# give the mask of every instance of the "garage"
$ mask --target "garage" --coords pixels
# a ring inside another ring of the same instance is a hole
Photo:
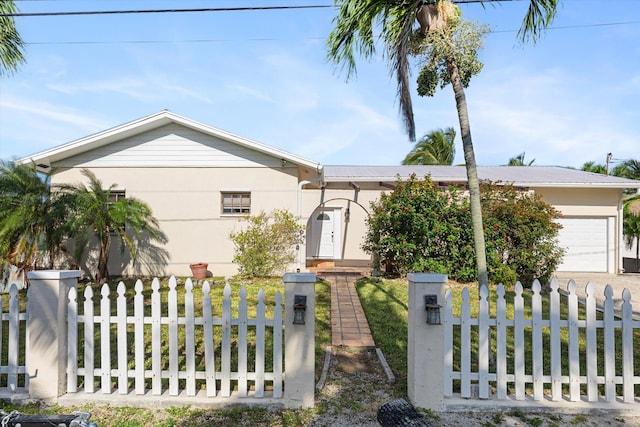
[[[568,217],[559,220],[563,227],[559,233],[560,247],[567,248],[562,262],[557,271],[584,272],[608,272],[609,261],[614,255],[613,240],[609,235],[609,218],[605,217],[575,218]]]

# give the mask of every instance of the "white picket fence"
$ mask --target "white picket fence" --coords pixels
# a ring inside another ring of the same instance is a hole
[[[27,318],[27,311],[20,312],[18,293],[18,288],[15,284],[11,284],[9,291],[8,309],[4,311],[4,300],[7,296],[0,293],[0,361],[7,361],[0,365],[0,397],[8,397],[20,392],[27,392],[29,385],[29,376],[27,375],[28,345],[29,340],[28,329],[26,326]],[[7,337],[6,341],[1,338],[5,336]]]
[[[178,302],[177,281],[173,276],[169,281],[168,303],[162,304],[159,279],[153,279],[150,299],[145,299],[142,281],[136,281],[132,310],[129,306],[124,283],[118,284],[115,313],[112,314],[110,288],[106,285],[102,286],[99,310],[94,311],[94,295],[91,287],[85,287],[83,303],[79,305],[77,291],[73,287],[69,293],[68,314],[67,393],[129,394],[143,395],[148,392],[152,395],[187,396],[228,397],[233,394],[239,397],[283,397],[283,318],[282,295],[278,291],[272,308],[273,317],[266,317],[265,295],[263,289],[259,290],[255,318],[248,318],[247,293],[244,285],[240,291],[236,318],[232,314],[231,286],[225,285],[223,293],[222,317],[213,317],[209,282],[202,283],[202,311],[196,314],[192,280],[186,279],[184,301]],[[266,366],[266,336],[272,337],[272,365]],[[79,345],[83,346],[84,356],[79,364]],[[219,337],[219,353],[216,354],[214,337]],[[248,361],[250,352],[254,354],[255,363],[250,366]],[[179,304],[183,304],[184,315],[179,316]],[[111,345],[115,342],[116,347],[113,361]],[[150,311],[145,312],[145,306],[151,304]],[[95,339],[98,328],[100,339]],[[77,309],[83,307],[82,313]]]
[[[597,310],[593,286],[587,283],[584,311],[579,311],[579,301],[574,280],[568,283],[566,297],[560,294],[557,280],[550,281],[549,306],[544,308],[540,282],[533,282],[530,304],[525,304],[522,284],[516,283],[512,317],[507,315],[508,304],[505,298],[505,288],[500,284],[496,290],[497,296],[495,316],[491,317],[487,287],[481,288],[479,301],[471,302],[468,288],[463,289],[460,317],[453,317],[451,289],[446,291],[444,309],[444,396],[454,397],[454,382],[461,398],[490,398],[540,401],[544,399],[554,401],[566,400],[595,402],[601,399],[611,402],[621,399],[625,403],[633,403],[640,393],[634,393],[634,386],[640,384],[640,377],[634,370],[634,358],[640,357],[640,342],[634,339],[634,331],[640,329],[640,321],[633,319],[630,290],[624,289],[620,318],[614,314],[613,288],[606,286],[604,293],[604,312]],[[478,304],[478,317],[471,317],[471,304]],[[454,327],[459,333],[459,338],[454,343]],[[459,343],[459,348],[454,357],[454,346]]]

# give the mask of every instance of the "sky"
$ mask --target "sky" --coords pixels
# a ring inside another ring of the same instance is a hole
[[[0,160],[24,157],[166,109],[189,118],[327,165],[398,165],[414,145],[408,139],[399,114],[395,83],[389,72],[382,48],[372,60],[358,59],[356,76],[347,81],[344,73],[327,59],[325,43],[337,11],[331,8],[289,10],[28,17],[16,17],[17,28],[26,43],[26,62],[17,73],[0,77]],[[525,162],[535,160],[533,164],[581,167],[587,160],[604,164],[608,152],[615,163],[640,156],[640,0],[561,0],[556,19],[538,42],[521,45],[515,36],[529,4],[528,0],[515,0],[496,3],[461,5],[464,18],[488,24],[492,29],[479,56],[485,67],[465,91],[477,164],[485,166],[505,165],[510,158],[525,152]],[[332,5],[330,0],[153,0],[17,0],[17,5],[22,13],[72,11],[230,7],[276,5]],[[453,90],[448,86],[429,99],[412,91],[417,138],[439,128],[453,127],[459,131]],[[464,163],[461,142],[457,136],[455,165]],[[412,82],[420,69],[417,63],[413,65]]]

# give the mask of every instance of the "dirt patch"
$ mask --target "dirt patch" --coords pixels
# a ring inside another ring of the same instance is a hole
[[[375,349],[345,348],[340,348],[335,351],[334,356],[337,360],[338,368],[347,373],[352,374],[356,372],[376,373],[380,368],[377,366],[379,363]]]

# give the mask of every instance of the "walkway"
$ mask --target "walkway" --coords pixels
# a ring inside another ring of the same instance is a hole
[[[337,347],[371,348],[375,348],[375,344],[365,315],[355,288],[355,282],[359,279],[363,277],[360,273],[354,272],[341,271],[336,269],[335,271],[320,271],[317,275],[327,280],[331,283],[331,312],[332,346]]]

